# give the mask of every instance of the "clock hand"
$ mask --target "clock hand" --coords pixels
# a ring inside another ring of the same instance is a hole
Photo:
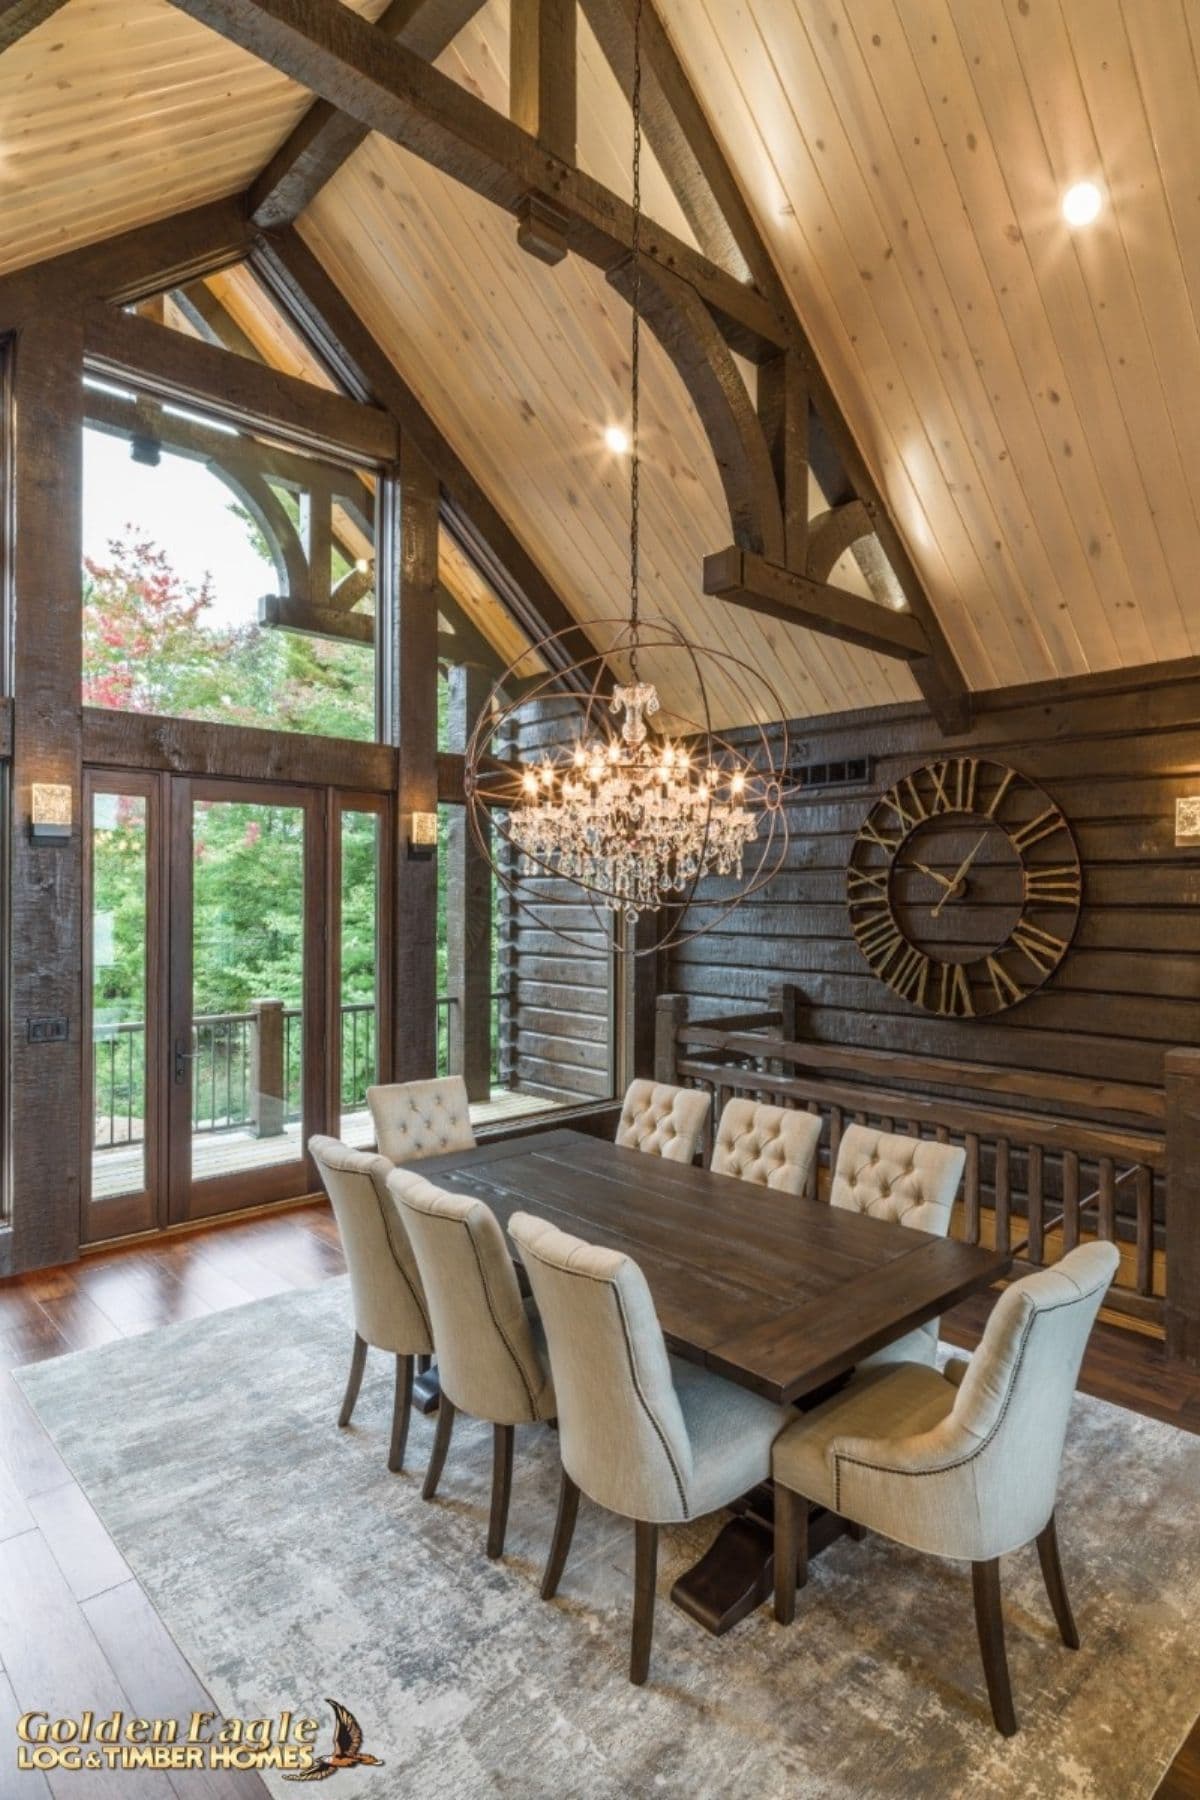
[[[918,861],[914,860],[908,865],[916,870],[925,874],[937,882],[948,890],[947,897],[949,897],[949,891],[953,889],[954,883],[936,870]]]
[[[957,870],[947,891],[931,910],[931,917],[935,918],[939,916],[946,902],[965,876],[988,835],[985,831]]]

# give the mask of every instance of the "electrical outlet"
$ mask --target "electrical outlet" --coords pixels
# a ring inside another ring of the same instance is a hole
[[[65,1016],[47,1016],[27,1018],[27,1043],[47,1043],[68,1041],[69,1035],[69,1019]]]

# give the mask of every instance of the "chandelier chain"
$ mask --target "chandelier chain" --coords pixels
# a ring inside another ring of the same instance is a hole
[[[632,273],[630,461],[630,621],[632,629],[631,667],[636,681],[639,605],[640,515],[640,450],[639,445],[640,397],[641,253],[641,224],[642,79],[641,42],[643,0],[635,0],[633,27],[633,57],[631,95],[633,131],[632,182]]]

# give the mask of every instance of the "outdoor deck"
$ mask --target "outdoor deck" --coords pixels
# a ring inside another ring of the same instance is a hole
[[[258,1139],[247,1127],[197,1133],[192,1138],[192,1165],[194,1177],[200,1180],[295,1160],[300,1156],[301,1125],[294,1121],[279,1135]],[[143,1144],[98,1147],[93,1153],[92,1197],[98,1199],[139,1191],[143,1184]],[[471,1104],[472,1123],[477,1127],[538,1113],[558,1110],[563,1103],[495,1088],[488,1101]],[[373,1129],[369,1113],[364,1109],[343,1117],[340,1128],[341,1140],[354,1147],[368,1147],[373,1141]]]

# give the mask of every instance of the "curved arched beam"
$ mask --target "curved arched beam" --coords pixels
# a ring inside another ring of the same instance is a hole
[[[805,572],[812,580],[826,582],[839,558],[854,544],[874,532],[874,523],[866,506],[859,498],[827,510],[808,522],[808,546]]]
[[[640,312],[672,361],[695,406],[716,461],[728,505],[734,544],[777,563],[785,561],[783,517],[767,442],[751,398],[728,345],[707,306],[690,283],[642,255]],[[632,301],[634,263],[631,256],[609,271],[608,281],[628,300]]]
[[[275,493],[263,478],[243,465],[231,467],[217,455],[207,457],[207,466],[231,491],[251,515],[261,532],[272,558],[282,596],[293,600],[312,601],[310,569],[305,548],[295,525]]]

